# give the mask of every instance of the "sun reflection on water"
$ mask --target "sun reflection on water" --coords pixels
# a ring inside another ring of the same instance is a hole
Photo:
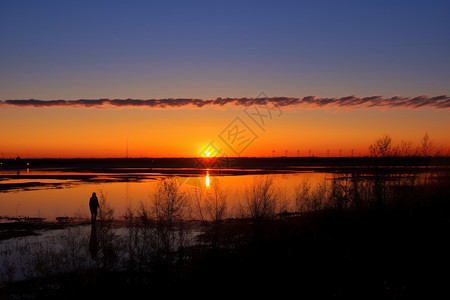
[[[205,178],[205,186],[208,187],[210,186],[210,182],[209,171],[207,170]]]

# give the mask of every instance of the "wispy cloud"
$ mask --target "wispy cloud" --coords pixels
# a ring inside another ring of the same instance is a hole
[[[85,108],[138,107],[154,109],[169,109],[189,107],[198,108],[216,106],[241,106],[264,105],[269,104],[281,107],[285,107],[302,109],[340,108],[366,109],[381,108],[396,108],[413,109],[424,108],[445,109],[450,108],[450,97],[446,95],[432,97],[427,95],[423,95],[412,97],[403,97],[395,96],[390,98],[386,98],[379,96],[361,97],[352,95],[338,98],[326,98],[314,96],[308,96],[300,98],[290,97],[245,98],[192,99],[190,98],[185,99],[181,98],[153,99],[106,99],[50,100],[38,100],[34,99],[24,100],[6,100],[0,101],[0,107],[12,106],[17,107],[32,107],[39,108],[62,107]]]

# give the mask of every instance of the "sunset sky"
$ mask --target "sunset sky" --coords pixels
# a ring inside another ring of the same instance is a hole
[[[450,149],[450,2],[446,1],[108,1],[5,1],[0,1],[0,154],[5,157],[125,157],[182,157],[197,156],[213,150],[228,156],[270,156],[275,155],[306,156],[310,153],[319,156],[336,155],[361,155],[367,155],[369,143],[387,132],[395,143],[405,140],[417,144],[426,132],[437,145]],[[100,99],[120,99],[115,101],[97,101]],[[255,104],[263,97],[268,102]]]

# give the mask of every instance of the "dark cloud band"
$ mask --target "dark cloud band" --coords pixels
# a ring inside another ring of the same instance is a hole
[[[300,98],[288,97],[244,98],[193,99],[189,98],[185,99],[181,98],[174,99],[170,98],[166,99],[89,99],[67,100],[38,100],[34,99],[24,100],[6,100],[0,101],[0,106],[29,107],[45,108],[56,107],[95,108],[120,107],[137,107],[167,109],[173,108],[194,107],[199,108],[209,106],[222,106],[229,105],[242,106],[263,105],[270,104],[280,107],[305,108],[358,108],[368,109],[373,108],[406,108],[410,109],[425,108],[443,109],[450,108],[450,97],[445,95],[432,97],[425,95],[413,97],[402,97],[396,96],[389,98],[384,98],[380,96],[361,97],[355,96],[349,96],[337,98],[323,98],[315,96],[308,96]]]

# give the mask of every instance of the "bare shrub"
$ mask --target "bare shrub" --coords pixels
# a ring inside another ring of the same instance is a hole
[[[376,139],[373,144],[369,146],[370,153],[372,157],[385,157],[392,156],[393,152],[392,139],[389,134],[385,134],[381,137]]]
[[[203,225],[205,234],[202,236],[202,240],[204,240],[214,248],[218,248],[220,242],[223,222],[228,214],[227,194],[223,187],[221,181],[216,178],[208,189],[200,189],[198,188],[192,189],[190,195],[196,207],[197,213]]]
[[[396,147],[396,156],[403,157],[412,157],[417,156],[418,152],[415,148],[412,142],[402,140],[400,143],[400,145]]]
[[[227,195],[219,179],[215,179],[212,183],[210,192],[206,194],[205,201],[205,206],[207,218],[217,223],[221,221],[226,217],[228,208],[227,203]]]
[[[76,226],[74,227],[70,227],[66,229],[66,233],[61,238],[61,248],[58,253],[61,258],[61,266],[64,272],[77,271],[82,269],[86,266],[86,262],[88,258],[86,248],[87,243],[88,245],[88,238],[86,234],[81,227]]]
[[[353,193],[352,192],[353,187],[349,176],[334,175],[331,181],[331,185],[330,198],[328,202],[329,208],[335,209],[341,211],[347,208],[351,205]]]
[[[127,221],[126,224],[128,229],[127,234],[123,239],[127,256],[126,264],[129,269],[145,269],[151,262],[151,258],[154,248],[154,223],[151,217],[151,212],[142,201],[137,209],[132,209],[131,206],[127,206],[125,217]]]
[[[327,181],[324,179],[318,183],[313,189],[309,198],[309,202],[307,206],[309,212],[310,211],[317,211],[323,209],[327,203],[326,203],[328,192],[328,185]]]
[[[87,232],[83,227],[77,226],[72,227],[68,227],[60,236],[56,238],[50,243],[27,243],[20,251],[22,252],[20,265],[22,265],[22,273],[26,278],[47,277],[62,273],[75,272],[81,271],[89,267],[92,261],[88,258],[88,237]]]
[[[295,187],[294,192],[296,210],[300,213],[304,213],[308,211],[308,204],[310,201],[310,197],[311,183],[309,179],[310,178],[306,179],[305,179]]]
[[[324,179],[318,182],[313,188],[309,179],[305,179],[295,187],[294,194],[295,192],[295,198],[296,208],[297,212],[302,213],[317,211],[323,209],[328,204],[328,200],[329,188],[327,181]]]
[[[109,202],[107,200],[107,193],[104,193],[102,189],[99,192],[99,210],[98,217],[102,224],[104,225],[109,224],[113,221],[114,215],[114,210],[111,206]]]
[[[90,234],[95,233],[95,237],[97,241],[99,250],[98,256],[96,257],[97,263],[100,267],[107,268],[113,268],[117,262],[118,259],[117,250],[119,247],[119,239],[112,230],[112,226],[114,219],[114,210],[111,206],[107,199],[107,195],[101,189],[99,192],[99,212],[98,216],[100,221],[98,227],[94,227]]]
[[[428,134],[427,132],[422,139],[420,144],[419,146],[419,150],[418,150],[421,156],[427,157],[429,156],[433,156],[436,149],[435,145],[434,144]]]
[[[166,253],[169,253],[179,248],[184,246],[185,237],[184,224],[183,222],[187,212],[189,203],[185,194],[181,191],[177,181],[175,178],[164,178],[158,182],[153,199],[152,211],[155,222],[156,230],[156,248]]]
[[[53,247],[38,245],[34,245],[28,245],[27,248],[28,255],[24,258],[25,262],[23,263],[22,272],[26,278],[45,277],[53,276],[62,270],[62,262],[61,255],[58,254],[57,250]]]
[[[244,201],[241,205],[241,210],[244,216],[248,217],[255,221],[271,219],[275,217],[277,207],[279,198],[279,189],[275,186],[273,176],[264,176],[255,179],[252,185],[244,191],[243,200]]]
[[[207,220],[207,215],[205,209],[205,189],[201,188],[194,187],[189,190],[189,196],[194,207],[194,218],[197,219],[201,220],[202,222],[206,222]]]

